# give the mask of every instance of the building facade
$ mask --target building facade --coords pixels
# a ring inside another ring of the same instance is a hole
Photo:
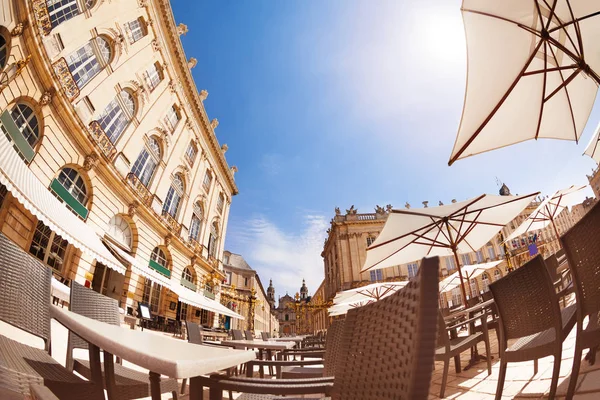
[[[108,268],[96,257],[74,245],[78,240],[78,232],[68,232],[60,226],[49,225],[40,212],[26,208],[13,187],[0,186],[0,231],[52,268],[58,279],[91,285],[95,290],[117,299],[123,308],[135,309],[138,303],[148,303],[154,314],[166,319],[189,319],[211,326],[219,322],[212,312],[193,306],[194,301],[181,302],[180,291],[186,290],[218,300],[221,281],[225,278],[221,261],[231,199],[238,191],[234,179],[235,167],[229,167],[224,154],[228,146],[219,144],[215,132],[218,122],[208,118],[203,103],[209,94],[205,91],[198,92],[190,70],[198,61],[186,57],[179,37],[188,30],[183,24],[177,26],[168,0],[74,1],[0,0],[0,123],[5,139],[10,141],[40,185],[46,188],[109,246],[113,255],[124,264],[123,270]]]
[[[223,324],[226,329],[250,330],[258,334],[262,332],[274,333],[279,331],[278,320],[272,312],[272,307],[270,299],[256,271],[251,268],[242,256],[228,251],[224,251],[223,258],[224,273],[226,277],[222,285],[221,298],[221,303],[244,317],[244,321],[223,316]]]

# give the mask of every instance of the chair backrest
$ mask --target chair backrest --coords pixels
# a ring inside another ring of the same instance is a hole
[[[48,351],[51,337],[50,321],[51,287],[52,271],[38,260],[23,250],[4,235],[0,233],[0,320],[38,337],[44,340],[46,350]]]
[[[254,340],[254,337],[251,331],[250,330],[246,330],[244,331],[245,337],[245,339],[248,340]]]
[[[266,341],[267,340],[269,339],[269,336],[267,332],[261,332],[261,336],[262,340]]]
[[[340,353],[344,351],[341,347],[341,343],[345,325],[345,319],[333,320],[327,332],[327,337],[325,347],[324,365],[323,376],[335,376],[335,370],[338,357],[342,357]]]
[[[70,311],[74,312],[89,318],[113,325],[120,326],[120,316],[119,312],[118,301],[109,297],[103,295],[74,281],[71,286],[70,301]],[[72,351],[76,348],[87,349],[89,343],[69,331],[67,354],[67,360],[72,356]]]
[[[561,238],[561,242],[565,251],[571,273],[572,273],[578,308],[580,307],[581,316],[589,315],[600,310],[600,203],[597,203],[590,211],[568,231]]]
[[[559,263],[557,257],[553,254],[546,258],[544,261],[545,264],[552,282],[555,282],[558,278],[558,274],[557,269],[558,271]]]
[[[439,257],[423,259],[418,273],[404,288],[381,300],[362,307],[349,310],[346,317],[340,352],[336,362],[333,396],[333,400],[348,399],[376,399],[380,400],[415,399],[424,399],[428,397],[430,382],[433,369],[437,327],[438,309],[438,279]]]
[[[201,334],[200,326],[196,323],[187,321],[186,323],[187,327],[188,342],[190,343],[199,344],[203,344],[203,338]]]
[[[562,330],[561,313],[554,287],[541,255],[539,255],[521,267],[490,285],[500,319],[500,327],[505,341],[511,339],[518,338],[555,328],[556,339],[560,339]]]
[[[447,348],[450,344],[448,333],[446,328],[446,324],[443,313],[439,310],[437,318],[437,335],[436,346],[439,347],[443,346]]]
[[[244,338],[243,334],[241,330],[233,329],[232,332],[233,340],[244,340]]]

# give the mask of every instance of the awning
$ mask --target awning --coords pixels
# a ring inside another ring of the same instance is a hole
[[[169,278],[150,267],[148,262],[138,257],[137,258],[132,256],[125,251],[105,240],[103,242],[116,256],[121,258],[131,265],[132,271],[134,273],[142,276],[162,286],[171,289],[171,280]]]
[[[98,261],[121,274],[125,274],[125,268],[106,248],[101,242],[95,231],[88,225],[77,217],[63,205],[33,173],[16,152],[4,134],[0,132],[0,181],[23,206],[57,234],[84,253],[93,257]]]
[[[180,285],[173,283],[171,289],[174,293],[178,295],[180,301],[195,307],[221,314],[234,318],[244,320],[245,318],[239,314],[238,314],[216,301],[205,297],[202,293],[195,292]]]

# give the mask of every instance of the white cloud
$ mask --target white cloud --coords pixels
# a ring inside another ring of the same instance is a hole
[[[285,295],[287,291],[292,296],[299,291],[303,279],[305,279],[311,296],[324,278],[322,257],[320,256],[329,223],[324,216],[308,214],[304,218],[301,229],[296,233],[285,231],[264,216],[259,216],[239,224],[228,233],[234,247],[233,251],[242,255],[253,269],[257,270],[264,286],[268,286],[269,279],[273,279],[273,284],[276,291],[276,298]]]

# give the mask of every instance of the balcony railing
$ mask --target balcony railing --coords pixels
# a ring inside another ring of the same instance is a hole
[[[78,97],[80,93],[79,87],[77,85],[69,69],[69,67],[65,59],[66,58],[61,58],[53,64],[54,70],[58,77],[60,85],[69,99],[71,101]]]
[[[89,126],[90,134],[101,150],[104,155],[109,159],[112,159],[116,153],[116,149],[100,125],[98,121],[92,121]]]
[[[126,178],[130,186],[136,194],[142,201],[142,203],[149,207],[151,206],[152,202],[152,195],[147,188],[134,173],[129,173]]]
[[[33,0],[32,4],[33,12],[36,21],[39,29],[44,36],[48,35],[52,29],[52,25],[47,7],[46,0]]]
[[[173,216],[166,211],[163,211],[161,215],[163,220],[171,232],[174,236],[178,237],[180,236],[182,227],[180,223],[177,222]]]

